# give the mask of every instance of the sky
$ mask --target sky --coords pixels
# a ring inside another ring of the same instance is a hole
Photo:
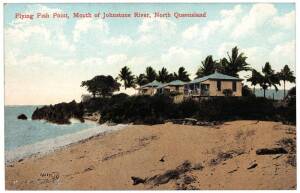
[[[254,68],[261,71],[262,66],[269,61],[275,71],[280,71],[286,63],[295,73],[295,5],[291,3],[266,4],[260,3],[253,4],[247,3],[222,3],[200,4],[188,3],[150,4],[146,3],[140,4],[82,4],[6,4],[4,8],[4,49],[5,77],[5,105],[36,105],[53,104],[65,101],[66,102],[73,100],[80,101],[82,95],[87,93],[85,88],[80,87],[81,81],[90,79],[97,75],[111,75],[116,77],[121,68],[126,65],[137,75],[144,72],[147,65],[159,70],[165,66],[169,72],[176,72],[180,66],[184,66],[193,79],[205,56],[212,55],[215,60],[225,57],[235,45],[248,57],[246,61]],[[72,17],[74,12],[87,13],[131,13],[135,12],[150,13],[151,18],[110,18],[106,19],[92,18],[77,19]],[[16,13],[28,14],[45,13],[68,13],[70,19],[15,19]],[[181,13],[206,12],[207,18],[153,18],[153,12],[168,13],[172,14],[176,12]],[[245,78],[250,74],[242,72],[239,77]],[[125,91],[130,94],[135,93],[132,88]],[[294,84],[288,84],[286,88],[291,88]],[[121,93],[125,90],[121,87]]]

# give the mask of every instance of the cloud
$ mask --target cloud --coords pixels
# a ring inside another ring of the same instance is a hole
[[[232,9],[224,9],[220,11],[220,15],[223,17],[234,17],[242,12],[242,10],[241,5],[237,5]]]
[[[243,11],[243,8],[242,10],[241,5],[237,5],[232,9],[225,10],[227,9],[225,9],[220,11],[220,14],[222,18],[220,22],[220,25],[223,30],[227,30],[231,29],[232,26],[235,25],[239,16]]]
[[[237,38],[244,37],[250,34],[256,33],[256,29],[265,25],[268,20],[276,15],[277,11],[277,10],[273,4],[267,4],[257,3],[259,4],[254,4],[248,14],[242,18],[240,23],[234,28],[232,33],[232,37]]]
[[[109,32],[109,28],[107,23],[105,21],[98,19],[85,18],[83,19],[78,19],[76,23],[73,32],[73,40],[74,42],[78,42],[83,34],[85,34],[86,35],[88,33],[93,36],[101,34],[106,34]]]
[[[73,44],[74,43],[67,40],[65,35],[62,33],[57,33],[54,37],[54,41],[57,42],[58,42],[60,48],[64,50],[67,50],[72,52],[75,51],[75,45]]]
[[[16,24],[13,26],[9,27],[4,31],[5,35],[5,39],[8,44],[19,43],[24,43],[29,41],[31,39],[29,38],[41,39],[45,42],[43,43],[49,43],[50,36],[50,31],[46,28],[44,26],[34,25],[28,25],[22,24],[18,23],[20,24]]]
[[[295,41],[293,40],[294,41],[290,41],[279,44],[272,49],[271,49],[264,47],[258,46],[242,47],[238,46],[239,50],[239,53],[244,53],[244,54],[247,58],[247,63],[249,63],[252,68],[259,70],[261,70],[262,66],[267,62],[270,62],[272,66],[273,67],[277,70],[279,70],[286,64],[288,64],[294,66],[295,64]],[[227,42],[223,43],[219,46],[217,54],[218,58],[225,57],[227,58],[227,52],[231,53],[231,49],[235,46],[239,45],[238,44],[234,42]]]
[[[162,54],[159,63],[160,64],[164,65],[159,67],[167,67],[167,69],[171,72],[177,71],[180,66],[184,66],[189,72],[193,72],[199,63],[200,63],[202,55],[200,50],[186,48],[175,46],[169,48],[166,52]]]
[[[81,65],[85,66],[83,67],[91,66],[95,66],[95,65],[103,63],[105,61],[100,57],[90,57],[92,58],[87,58],[81,61]]]
[[[245,54],[245,55],[247,58],[247,63],[249,63],[252,68],[259,70],[261,70],[261,67],[267,62],[269,53],[269,50],[263,47],[257,46],[253,46],[255,47],[247,47],[240,50]]]
[[[75,45],[69,40],[66,37],[62,30],[57,30],[53,28],[48,27],[41,24],[17,23],[17,24],[11,25],[4,30],[4,34],[5,50],[6,52],[12,49],[16,50],[20,53],[26,53],[26,51],[31,50],[31,52],[35,52],[44,50],[46,53],[47,49],[49,54],[54,52],[49,52],[49,50],[54,50],[63,51],[66,53],[70,53],[75,51]],[[41,44],[42,41],[42,46]]]
[[[143,19],[142,24],[138,27],[138,31],[142,33],[157,33],[155,32],[163,33],[163,34],[167,33],[171,34],[176,32],[176,23],[170,20],[166,19],[155,18],[153,19]]]
[[[188,40],[193,40],[202,41],[206,40],[217,32],[221,32],[223,33],[229,30],[236,23],[238,16],[242,13],[242,9],[240,5],[236,5],[233,9],[225,9],[220,11],[221,20],[216,20],[208,21],[205,25],[201,24],[195,24],[187,28],[182,34],[183,39]]]
[[[121,35],[117,37],[112,37],[107,40],[104,40],[104,43],[108,45],[117,46],[131,46],[133,43],[133,41],[129,36],[125,35]]]
[[[279,70],[281,66],[282,67],[287,64],[288,65],[293,69],[295,69],[296,62],[295,59],[296,55],[295,57],[295,40],[291,40],[293,41],[286,42],[278,45],[270,52],[270,61],[272,65],[273,63],[275,67],[276,65],[277,70]]]
[[[237,46],[238,44],[235,42],[225,42],[221,44],[220,45],[217,50],[217,53],[218,59],[221,58],[226,57],[227,59],[227,55],[228,51],[230,53],[233,47]]]
[[[57,20],[56,22],[52,22],[46,21],[42,19],[26,20],[17,20],[15,19],[7,25],[4,30],[4,34],[5,38],[4,40],[5,44],[5,51],[8,52],[13,49],[16,50],[20,54],[29,54],[29,49],[31,53],[39,52],[50,53],[48,54],[54,53],[53,50],[60,52],[64,51],[63,52],[67,54],[75,51],[75,46],[72,41],[69,40],[63,30],[64,23],[67,21],[63,20]],[[45,13],[46,12],[50,14],[57,12],[62,12],[62,9],[55,9],[49,8],[43,5],[36,4],[32,5],[30,3],[27,7],[25,12],[36,13],[41,12]],[[48,51],[51,50],[51,52]]]
[[[273,26],[285,28],[283,29],[291,29],[295,28],[295,22],[296,16],[295,11],[290,11],[292,12],[286,13],[286,14],[282,16],[278,16],[274,17],[273,22]]]
[[[285,34],[286,33],[280,32],[276,32],[278,33],[271,34],[268,38],[268,42],[272,43],[276,43],[280,41],[284,38]]]
[[[282,12],[281,7],[275,4],[242,4],[240,5],[232,5],[232,8],[220,10],[214,18],[208,18],[202,22],[191,19],[188,24],[175,20],[154,18],[141,20],[136,20],[129,30],[117,31],[120,26],[111,20],[77,19],[69,23],[70,20],[58,20],[47,22],[43,20],[22,21],[18,20],[7,20],[4,30],[6,89],[24,98],[15,99],[22,103],[28,95],[22,87],[29,87],[28,91],[33,99],[35,91],[39,99],[30,101],[34,103],[48,103],[55,99],[58,102],[69,100],[82,94],[86,90],[80,87],[80,82],[101,74],[109,74],[115,77],[123,66],[128,65],[135,75],[144,72],[147,66],[151,66],[158,70],[165,66],[171,72],[177,71],[181,65],[193,76],[206,55],[212,54],[216,60],[226,56],[234,46],[238,46],[243,53],[248,57],[247,62],[259,71],[267,60],[277,70],[288,64],[295,68],[295,41],[290,41],[294,38],[295,11],[290,11],[284,14],[278,14],[274,5]],[[43,5],[31,4],[26,10],[33,12],[62,12],[63,10],[57,8],[53,9]],[[258,35],[252,39],[251,35]],[[59,93],[65,98],[60,98]]]
[[[109,64],[115,64],[124,63],[127,59],[127,55],[125,54],[112,54],[114,55],[110,55],[106,58],[106,62]]]
[[[171,40],[174,35],[175,35],[177,30],[177,26],[176,23],[170,20],[166,19],[156,18],[152,18],[154,19],[143,19],[142,23],[138,28],[139,36],[136,41],[137,45],[144,45],[149,44],[155,42],[160,42],[163,40]]]
[[[150,59],[148,57],[144,56],[134,56],[130,58],[129,57],[126,63],[126,67],[127,66],[131,69],[134,74],[137,74],[144,73],[146,65],[149,65]]]

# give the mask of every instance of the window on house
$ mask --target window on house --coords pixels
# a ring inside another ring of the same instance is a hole
[[[236,81],[233,81],[232,84],[232,88],[233,92],[236,92]]]
[[[179,91],[179,86],[175,86],[176,91]]]
[[[221,91],[221,80],[218,80],[217,83],[217,90],[220,91]]]

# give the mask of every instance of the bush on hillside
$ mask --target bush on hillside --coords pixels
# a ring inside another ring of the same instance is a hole
[[[73,117],[81,119],[84,113],[100,112],[101,116],[100,122],[103,123],[108,121],[118,123],[154,124],[162,123],[168,119],[180,119],[189,117],[205,121],[223,121],[243,119],[250,120],[258,120],[281,121],[287,123],[296,124],[296,97],[289,97],[286,105],[275,105],[275,101],[260,97],[211,97],[197,101],[190,99],[178,104],[173,103],[172,98],[164,95],[146,96],[129,96],[125,94],[119,94],[108,98],[94,98],[84,103],[77,103],[73,101],[70,103],[62,103],[52,106],[45,106],[36,110],[32,115],[32,119],[45,119],[52,122],[61,123],[69,123],[69,118]]]
[[[149,124],[153,124],[162,123],[164,119],[168,118],[172,112],[172,108],[174,108],[174,104],[172,102],[171,98],[161,95],[155,96],[135,96],[124,98],[120,100],[111,100],[108,105],[103,108],[101,112],[101,122],[111,121],[117,123],[127,123],[131,122]]]

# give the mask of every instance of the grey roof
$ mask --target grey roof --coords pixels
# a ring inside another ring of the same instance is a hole
[[[168,85],[176,86],[180,86],[185,84],[187,83],[180,80],[175,80],[173,81],[168,83]]]
[[[189,84],[197,83],[202,82],[206,80],[235,80],[239,81],[244,80],[236,77],[235,77],[223,74],[218,72],[213,72],[215,73],[211,74],[210,75],[195,79],[189,82],[184,82],[180,80],[175,80],[171,82],[167,83],[164,84],[156,80],[155,80],[140,87],[140,89],[146,88],[147,87],[151,87],[162,88],[166,86],[179,86]]]
[[[163,84],[155,80],[142,86],[139,88],[152,87],[157,87]]]
[[[227,75],[217,72],[216,72],[212,74],[210,74],[210,75],[195,79],[188,83],[189,84],[193,83],[197,83],[202,82],[206,80],[241,80],[239,81],[244,80],[236,77],[235,77]]]
[[[157,87],[159,88],[157,89],[162,88],[166,86],[182,86],[186,84],[187,84],[187,83],[180,80],[175,80],[173,81],[172,81],[168,83],[163,84]]]

